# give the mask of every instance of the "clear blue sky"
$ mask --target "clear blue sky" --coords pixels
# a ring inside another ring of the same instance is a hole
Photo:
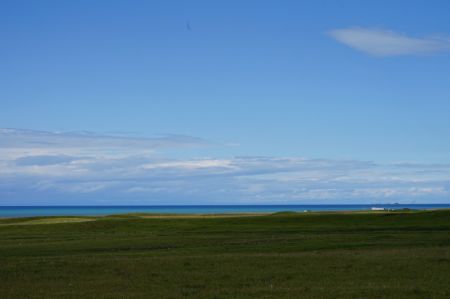
[[[4,204],[65,203],[96,203],[98,198],[118,197],[112,203],[128,203],[133,196],[141,203],[328,202],[358,202],[367,199],[381,201],[404,200],[450,202],[450,1],[36,1],[15,1],[0,2],[0,127],[15,130],[4,131],[0,147],[4,152],[1,191]],[[119,159],[128,172],[138,168],[143,171],[126,177],[112,174],[105,186],[97,190],[81,187],[102,177],[99,164],[114,170]],[[106,143],[87,151],[89,136],[123,139],[125,144]],[[306,173],[304,163],[320,168],[321,175],[315,178],[313,173]],[[159,133],[168,145],[154,149],[154,140]],[[70,149],[48,139],[69,139]],[[30,145],[34,139],[54,145],[34,147]],[[349,171],[340,168],[346,160],[355,163]],[[316,165],[318,160],[331,164],[325,170]],[[177,189],[169,182],[174,176],[180,178]],[[136,138],[138,145],[126,146],[128,138]],[[202,184],[203,180],[213,180],[210,190]],[[131,157],[143,159],[146,163],[130,162]],[[358,185],[361,177],[367,178],[364,185]],[[227,172],[227,179],[217,178]]]

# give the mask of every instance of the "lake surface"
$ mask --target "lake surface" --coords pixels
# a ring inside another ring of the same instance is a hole
[[[373,207],[392,209],[415,209],[420,210],[450,208],[450,204],[355,204],[353,205],[182,205],[160,206],[0,206],[0,217],[16,217],[39,216],[90,216],[135,213],[158,213],[181,214],[203,214],[226,213],[267,213],[285,211],[293,211],[302,212],[306,210],[313,211],[348,211],[369,210]]]

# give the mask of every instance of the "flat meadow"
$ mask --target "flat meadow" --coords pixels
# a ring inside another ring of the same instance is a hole
[[[427,211],[295,213],[289,212],[261,215],[160,215],[134,214],[99,217],[41,217],[0,219],[0,298],[244,298],[450,298],[450,210]]]

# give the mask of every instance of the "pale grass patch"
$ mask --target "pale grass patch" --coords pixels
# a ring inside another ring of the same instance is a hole
[[[91,221],[95,221],[97,219],[95,218],[87,218],[67,217],[55,217],[57,218],[52,218],[36,219],[25,221],[8,223],[0,224],[1,226],[20,225],[31,225],[48,224],[69,223],[75,223]]]

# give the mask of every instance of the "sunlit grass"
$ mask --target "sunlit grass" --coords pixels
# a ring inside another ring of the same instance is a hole
[[[11,218],[8,222],[4,221],[4,223],[0,222],[0,225],[31,225],[48,224],[69,223],[76,223],[96,220],[96,218],[78,217],[45,217],[47,218],[29,219],[18,219],[15,221],[17,219]]]

